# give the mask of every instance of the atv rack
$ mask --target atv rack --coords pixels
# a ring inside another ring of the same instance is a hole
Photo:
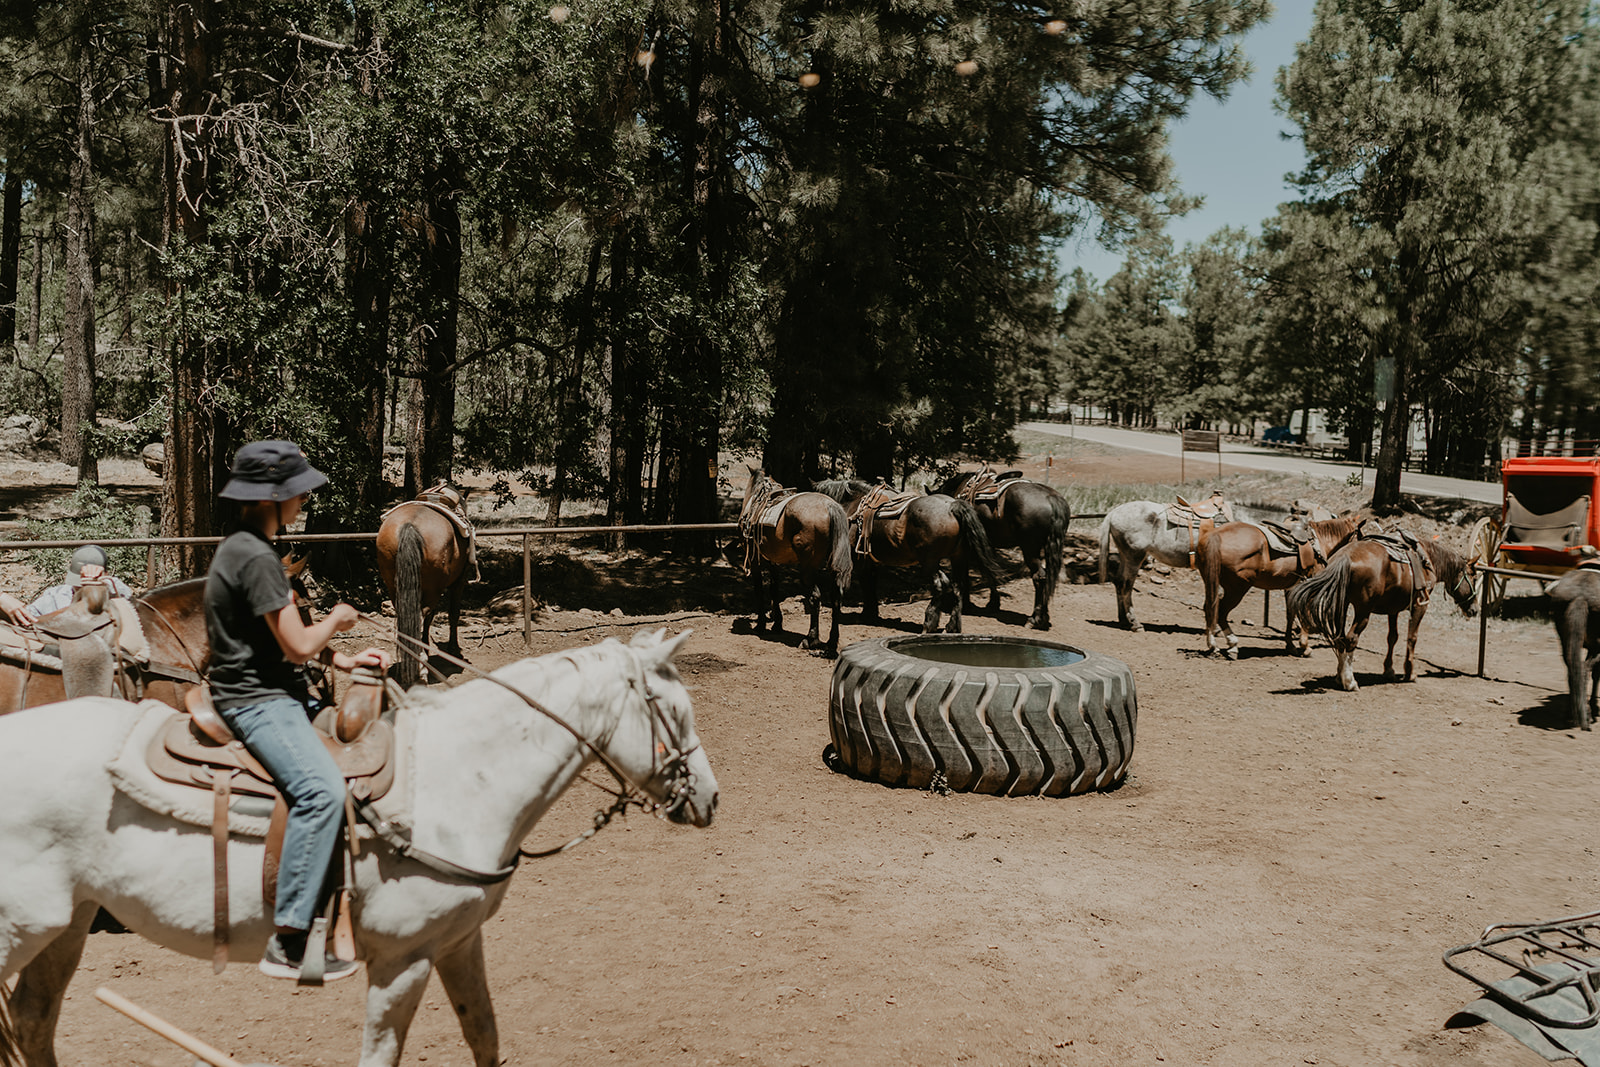
[[[1445,951],[1442,962],[1451,970],[1480,986],[1496,1002],[1545,1026],[1576,1029],[1593,1025],[1600,1017],[1600,911],[1537,923],[1489,925],[1480,940]],[[1570,995],[1549,1003],[1568,1009],[1555,1016],[1532,1002],[1570,990]],[[1493,976],[1485,976],[1492,963],[1507,970]]]

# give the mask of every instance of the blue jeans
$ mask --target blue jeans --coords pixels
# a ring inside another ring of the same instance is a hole
[[[346,788],[342,773],[309,721],[305,705],[290,696],[218,711],[252,755],[269,771],[288,804],[288,816],[278,873],[274,922],[279,927],[302,931],[309,929],[317,911],[318,898],[340,838]]]

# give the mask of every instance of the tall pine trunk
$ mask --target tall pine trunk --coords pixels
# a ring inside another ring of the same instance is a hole
[[[426,176],[427,197],[422,207],[423,253],[419,271],[420,285],[419,301],[423,310],[420,379],[413,416],[417,421],[413,438],[416,455],[412,463],[422,488],[452,477],[454,456],[455,366],[460,298],[462,242],[457,200],[461,187],[458,162],[448,150]]]
[[[95,394],[94,207],[94,171],[92,153],[95,117],[95,83],[90,25],[83,25],[73,37],[73,64],[77,98],[66,200],[66,274],[63,298],[63,338],[61,460],[78,469],[78,482],[99,483],[93,433],[96,414]]]
[[[169,55],[152,101],[165,135],[162,160],[163,238],[166,245],[204,245],[208,240],[210,137],[206,112],[212,89],[218,19],[213,0],[190,0],[169,6],[160,55]],[[162,537],[200,537],[214,535],[216,480],[229,461],[216,411],[204,400],[221,357],[203,331],[190,332],[185,304],[188,295],[181,284],[172,284],[168,293],[178,328],[169,348],[171,417],[165,443],[161,527]],[[211,553],[204,546],[176,545],[162,549],[163,575],[193,575],[205,572]]]
[[[4,189],[0,196],[0,345],[9,348],[16,344],[16,334],[19,268],[21,249],[21,216],[23,181],[19,174],[7,172],[4,177]]]

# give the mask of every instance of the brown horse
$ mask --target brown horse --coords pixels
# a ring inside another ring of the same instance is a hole
[[[992,586],[1000,567],[977,512],[971,504],[939,493],[912,498],[901,510],[895,503],[874,506],[868,498],[875,485],[852,479],[821,481],[812,488],[842,503],[856,529],[864,520],[870,528],[864,553],[857,544],[855,568],[863,594],[863,618],[871,623],[879,618],[875,571],[878,565],[919,568],[927,578],[933,592],[924,619],[923,633],[938,631],[942,611],[949,610],[947,632],[961,632],[961,611],[969,592],[969,567],[976,566]]]
[[[470,527],[463,529],[464,519],[452,518],[459,493],[439,498],[442,489],[438,487],[392,508],[382,518],[376,542],[380,576],[394,602],[397,628],[396,678],[407,689],[419,680],[433,618],[438,613],[440,598],[448,592],[449,637],[445,649],[459,651],[458,634],[461,603],[472,546]]]
[[[114,695],[131,700],[155,699],[177,708],[183,708],[185,695],[200,679],[208,663],[210,650],[204,615],[204,578],[193,578],[157,587],[130,599],[149,651],[147,657],[134,658],[118,653],[112,688],[100,695]],[[61,671],[30,662],[24,653],[0,652],[0,714],[67,699],[67,685]],[[306,564],[304,558],[287,557],[283,565],[306,617],[306,589],[301,578]],[[39,619],[40,636],[58,627],[69,615],[85,613],[82,601]]]
[[[762,570],[768,571],[770,591],[770,620],[774,634],[783,632],[777,566],[793,566],[798,570],[804,599],[810,618],[810,629],[800,643],[800,649],[818,648],[821,601],[826,593],[832,609],[830,634],[822,649],[829,659],[837,655],[839,634],[838,617],[844,595],[852,579],[853,566],[848,519],[841,504],[825,494],[782,488],[759,468],[751,468],[738,523],[744,549],[742,564],[754,581],[756,603],[755,629],[760,632],[767,624],[769,606],[762,594]],[[823,574],[830,578],[825,588],[821,581]]]
[[[1404,681],[1415,679],[1414,652],[1417,633],[1435,584],[1442,584],[1465,615],[1472,616],[1476,610],[1470,562],[1436,541],[1423,542],[1390,534],[1356,539],[1339,549],[1322,572],[1292,588],[1287,595],[1291,617],[1303,619],[1309,629],[1328,635],[1336,655],[1338,678],[1343,689],[1352,692],[1359,690],[1352,665],[1359,638],[1373,613],[1389,616],[1388,644],[1383,673],[1384,680],[1393,680],[1399,613],[1410,612],[1404,663]]]
[[[100,695],[115,695],[134,700],[152,698],[181,708],[184,694],[196,683],[210,653],[203,612],[204,579],[195,579],[157,588],[131,600],[150,652],[147,659],[134,659],[97,642],[96,647],[112,669],[102,680],[108,683]],[[67,699],[71,681],[71,642],[64,641],[57,647],[66,670],[36,664],[26,652],[8,650],[0,655],[0,714]],[[88,618],[90,613],[81,600],[37,620],[37,635],[46,642],[69,621]],[[93,615],[105,615],[104,607]]]
[[[1275,554],[1262,527],[1250,522],[1227,522],[1202,535],[1196,548],[1196,565],[1205,587],[1205,631],[1208,651],[1219,649],[1226,638],[1225,657],[1237,660],[1238,640],[1229,626],[1228,615],[1250,588],[1284,590],[1319,570],[1340,544],[1355,533],[1358,524],[1352,516],[1302,524],[1312,537],[1305,554]],[[1301,655],[1309,655],[1309,641],[1291,613],[1285,625],[1286,648]]]

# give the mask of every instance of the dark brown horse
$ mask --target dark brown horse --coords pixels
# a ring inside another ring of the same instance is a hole
[[[1442,585],[1465,615],[1472,616],[1476,610],[1470,562],[1436,541],[1419,541],[1392,535],[1354,539],[1335,553],[1324,570],[1291,589],[1286,597],[1291,618],[1303,619],[1308,629],[1328,635],[1336,655],[1338,680],[1345,691],[1358,691],[1352,663],[1360,636],[1374,613],[1389,616],[1388,644],[1383,673],[1384,680],[1394,679],[1394,656],[1400,612],[1409,612],[1403,680],[1415,680],[1414,651],[1417,633],[1435,584]]]
[[[1018,477],[997,479],[982,477],[991,473],[987,469],[956,474],[940,487],[940,493],[972,502],[993,548],[1019,548],[1034,586],[1035,598],[1028,625],[1039,630],[1050,630],[1049,605],[1061,573],[1067,528],[1072,513],[1062,495],[1047,485]],[[998,615],[1001,596],[998,586],[991,579],[989,612]]]
[[[769,602],[762,597],[762,573],[766,570],[770,589],[770,623],[775,634],[783,631],[778,567],[796,567],[810,620],[810,629],[800,643],[800,649],[818,648],[821,603],[825,594],[832,609],[830,634],[822,649],[828,658],[837,655],[839,634],[838,615],[853,572],[849,522],[841,503],[824,494],[782,488],[759,468],[751,468],[739,519],[743,551],[742,565],[753,578],[756,601],[755,627],[759,632],[768,624]]]
[[[1220,648],[1226,639],[1225,656],[1237,660],[1238,640],[1228,623],[1228,615],[1250,588],[1286,590],[1320,569],[1341,543],[1355,533],[1358,525],[1353,517],[1300,523],[1312,537],[1300,554],[1274,552],[1266,532],[1259,525],[1249,522],[1227,522],[1202,535],[1196,548],[1196,565],[1204,585],[1205,632],[1208,652]],[[1285,636],[1288,649],[1302,655],[1309,654],[1309,641],[1291,613],[1286,623]]]
[[[924,620],[923,632],[938,631],[941,613],[949,610],[947,632],[961,632],[961,609],[968,597],[969,567],[976,566],[993,586],[1000,566],[973,505],[942,494],[922,495],[900,503],[873,504],[874,490],[883,488],[856,479],[820,481],[812,488],[841,502],[856,532],[864,522],[868,531],[864,552],[857,532],[852,534],[856,555],[855,570],[862,591],[864,620],[871,622],[879,619],[875,572],[879,565],[920,568],[933,590]]]
[[[1554,605],[1554,620],[1567,672],[1571,706],[1571,725],[1589,731],[1593,720],[1600,711],[1600,561],[1580,565],[1549,586],[1546,593]]]
[[[380,576],[394,602],[397,628],[396,678],[407,689],[418,682],[433,620],[439,609],[441,597],[448,593],[449,638],[445,648],[457,652],[461,601],[473,545],[470,530],[451,503],[459,503],[460,495],[445,487],[438,487],[390,509],[381,520],[376,542]]]

